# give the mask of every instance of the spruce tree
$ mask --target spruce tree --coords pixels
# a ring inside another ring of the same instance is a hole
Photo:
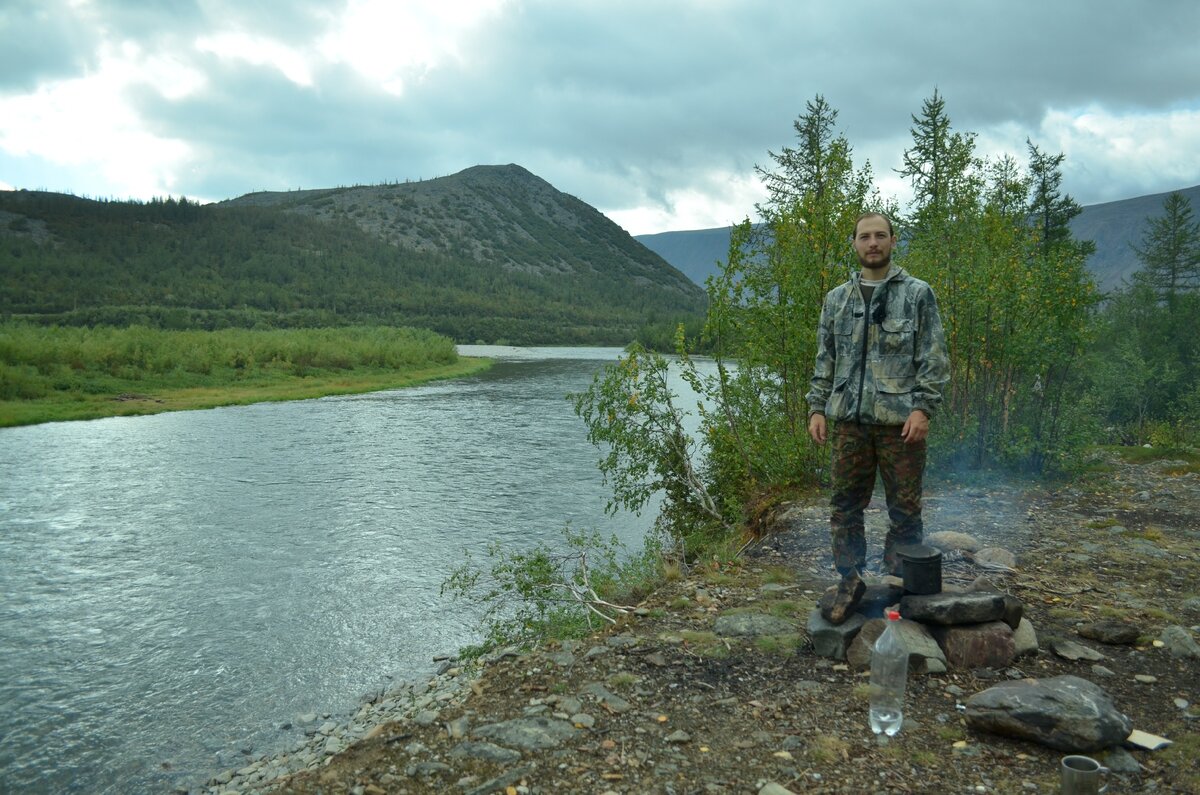
[[[1147,218],[1141,244],[1132,246],[1145,268],[1133,278],[1149,286],[1170,306],[1174,306],[1179,293],[1200,288],[1200,221],[1193,220],[1191,202],[1179,192],[1173,192],[1163,202],[1163,215],[1155,218]]]

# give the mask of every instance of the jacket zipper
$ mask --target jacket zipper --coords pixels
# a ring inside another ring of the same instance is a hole
[[[865,380],[865,373],[867,358],[867,350],[869,338],[869,329],[871,313],[870,309],[880,285],[872,291],[871,300],[867,302],[864,309],[863,336],[860,361],[860,380],[856,408],[855,420],[856,424],[861,424],[861,406]]]

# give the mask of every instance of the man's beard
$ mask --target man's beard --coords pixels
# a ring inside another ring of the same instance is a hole
[[[870,262],[861,255],[857,255],[861,267],[876,270],[885,269],[890,266],[891,259],[891,255],[890,253],[876,264],[870,264]]]

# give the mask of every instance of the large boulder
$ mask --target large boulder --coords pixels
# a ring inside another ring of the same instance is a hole
[[[945,660],[951,667],[959,669],[1002,668],[1009,666],[1016,655],[1012,629],[1002,621],[993,621],[988,623],[932,627],[932,633],[945,655]]]
[[[966,703],[966,722],[971,729],[1033,741],[1064,752],[1094,752],[1123,742],[1133,729],[1131,720],[1118,710],[1104,690],[1088,680],[1068,675],[1039,680],[1028,680],[1002,683],[972,696]]]
[[[930,634],[927,628],[915,622],[902,619],[896,623],[895,629],[909,654],[908,669],[911,674],[942,673],[947,670],[946,659],[940,647]],[[846,652],[846,660],[855,670],[865,670],[870,667],[874,644],[883,632],[888,622],[883,619],[869,619],[854,638]]]
[[[807,624],[807,630],[813,645],[814,651],[817,655],[837,660],[845,659],[847,649],[866,621],[865,617],[858,612],[849,616],[846,621],[839,625],[833,624],[824,619],[819,608],[811,611]]]
[[[1014,610],[1012,602],[1015,598],[999,593],[977,592],[973,593],[944,593],[925,595],[906,595],[901,599],[900,612],[904,618],[928,624],[941,625],[973,624],[1004,620],[1012,615]],[[1019,623],[1019,613],[1015,623]]]

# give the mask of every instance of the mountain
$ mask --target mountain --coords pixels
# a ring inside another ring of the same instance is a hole
[[[209,206],[181,201],[103,202],[66,195],[24,191],[0,192],[0,314],[53,322],[133,322],[181,327],[231,325],[319,325],[381,322],[431,328],[459,340],[529,344],[625,344],[647,326],[701,317],[706,296],[698,286],[593,208],[516,165],[473,167],[454,175],[429,181],[284,192],[255,193]]]
[[[732,227],[715,228],[685,231],[673,231],[633,236],[636,240],[669,262],[699,285],[703,285],[707,277],[719,271],[718,261],[722,263],[727,262]]]
[[[1083,207],[1083,212],[1069,223],[1075,239],[1095,241],[1096,249],[1087,264],[1101,289],[1106,291],[1118,288],[1142,267],[1130,245],[1140,243],[1147,218],[1161,216],[1163,201],[1169,193],[1161,193]],[[668,232],[634,236],[637,240],[669,262],[698,284],[719,270],[717,263],[727,260],[731,227]],[[1196,214],[1200,217],[1200,185],[1178,191],[1190,200]]]
[[[1084,207],[1082,213],[1069,223],[1075,239],[1095,241],[1096,250],[1087,263],[1101,289],[1107,291],[1122,287],[1142,266],[1131,245],[1141,243],[1147,219],[1163,215],[1163,203],[1170,192],[1149,195]],[[1190,202],[1194,212],[1200,215],[1200,185],[1178,190]]]

